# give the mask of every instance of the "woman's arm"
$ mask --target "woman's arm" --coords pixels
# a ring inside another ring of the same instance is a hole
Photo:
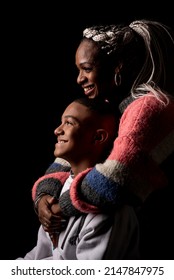
[[[113,148],[109,156],[103,164],[98,164],[93,168],[80,173],[76,177],[73,181],[69,192],[64,193],[59,200],[60,207],[65,215],[71,216],[75,208],[84,213],[89,213],[106,212],[118,206],[126,196],[131,194],[134,200],[135,196],[141,202],[145,200],[150,193],[167,185],[168,181],[166,174],[162,168],[162,163],[172,152],[174,148],[173,143],[174,117],[174,103],[165,105],[153,96],[147,95],[134,101],[126,109],[121,118],[119,127],[118,136],[114,142]]]
[[[164,157],[163,152],[169,151],[173,151],[173,142],[171,138],[174,127],[174,107],[173,102],[165,106],[153,96],[147,95],[136,100],[129,105],[123,114],[120,122],[118,136],[114,142],[113,148],[109,156],[104,163],[96,165],[94,168],[86,170],[77,175],[72,184],[69,191],[64,193],[59,200],[59,204],[62,211],[66,216],[70,216],[74,215],[74,211],[79,211],[85,213],[97,213],[102,211],[106,212],[113,209],[121,203],[123,195],[128,191],[142,200],[146,199],[148,195],[156,189],[163,187],[167,184],[167,179],[160,165],[161,165]],[[165,140],[169,146],[166,151],[166,145]]]

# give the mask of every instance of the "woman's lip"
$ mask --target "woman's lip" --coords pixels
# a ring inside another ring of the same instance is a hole
[[[84,93],[86,96],[90,96],[94,94],[95,92],[94,91],[94,87],[89,87],[91,88],[84,88]]]
[[[94,92],[84,92],[85,95],[90,98],[94,98],[96,96]]]

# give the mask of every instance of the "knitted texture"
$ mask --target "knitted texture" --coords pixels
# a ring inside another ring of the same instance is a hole
[[[60,158],[56,158],[55,160],[49,167],[46,171],[45,174],[48,174],[56,172],[69,172],[71,168],[69,163],[66,161]]]
[[[39,178],[34,184],[32,190],[32,199],[35,201],[42,194],[51,194],[49,195],[56,197],[54,198],[59,198],[59,195],[62,188],[64,184],[70,173],[70,165],[64,160],[60,158],[56,158],[55,162],[52,163],[46,171],[45,175]]]
[[[114,142],[113,148],[107,160],[102,164],[97,164],[94,168],[84,171],[77,175],[70,188],[70,192],[66,194],[66,198],[62,196],[59,201],[60,206],[67,215],[72,216],[74,207],[78,210],[85,213],[90,212],[105,211],[117,206],[120,202],[120,194],[123,189],[136,195],[143,201],[147,198],[150,193],[157,189],[165,187],[168,183],[167,173],[162,168],[163,164],[174,152],[174,102],[172,101],[167,105],[162,103],[152,95],[147,94],[130,103],[125,110],[121,118],[119,127],[118,136]],[[34,187],[36,191],[37,186]]]
[[[52,196],[53,196],[58,199],[59,197],[60,192],[64,184],[70,173],[66,172],[61,172],[57,173],[54,173],[48,174],[39,178],[35,183],[32,190],[32,199],[35,200],[38,195],[39,197],[42,193],[49,194]]]

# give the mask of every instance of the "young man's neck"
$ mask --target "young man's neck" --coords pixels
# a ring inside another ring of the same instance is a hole
[[[93,162],[89,161],[83,161],[77,164],[78,163],[72,163],[70,162],[71,167],[71,171],[73,175],[73,177],[75,177],[81,172],[87,169],[88,168],[92,168],[96,163],[96,159],[95,162],[91,161]]]

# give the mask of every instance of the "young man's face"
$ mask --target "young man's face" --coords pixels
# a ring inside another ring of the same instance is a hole
[[[54,155],[57,157],[61,157],[70,162],[76,162],[74,163],[80,162],[86,158],[90,156],[91,151],[93,147],[95,130],[95,124],[94,115],[88,108],[83,105],[76,102],[72,102],[65,110],[62,116],[61,125],[55,129],[54,133],[57,137],[57,142],[55,145]]]

